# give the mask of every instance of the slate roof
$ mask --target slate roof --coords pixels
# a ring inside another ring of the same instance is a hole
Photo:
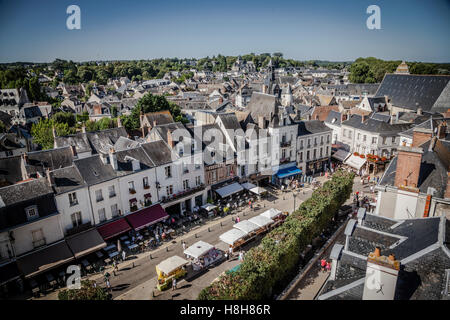
[[[171,159],[178,159],[178,157],[169,147],[162,139],[157,141],[141,144],[141,146],[144,150],[155,166],[159,166],[170,163],[174,160]]]
[[[330,132],[331,132],[331,129],[325,125],[322,121],[316,120],[310,120],[308,121],[302,121],[298,122],[298,136],[321,133]]]
[[[152,132],[156,131],[159,135],[166,143],[168,142],[167,137],[168,132],[173,133],[177,130],[180,130],[182,136],[184,136],[185,135],[181,132],[183,131],[187,131],[183,124],[181,122],[177,122],[175,123],[171,123],[162,125],[158,125],[152,128]],[[188,134],[188,132],[185,133]]]
[[[58,136],[54,139],[56,148],[57,147],[75,146],[77,153],[92,152],[92,148],[87,138],[87,137],[86,133],[78,133],[76,134],[62,137]]]
[[[347,250],[343,250],[337,267],[335,280],[328,280],[320,294],[319,299],[342,300],[362,300],[368,253],[373,252],[376,246],[380,247],[382,255],[394,254],[397,260],[402,260],[396,286],[395,300],[439,300],[443,298],[443,290],[446,283],[446,275],[445,271],[450,265],[450,256],[441,244],[443,235],[439,233],[440,226],[449,227],[445,222],[445,217],[437,217],[421,219],[409,219],[402,222],[370,214],[366,214],[362,225],[368,229],[357,226],[349,238],[349,246]],[[377,229],[372,228],[374,225]]]
[[[233,113],[221,113],[223,114],[219,114],[218,116],[221,120],[223,124],[226,129],[230,129],[234,130],[241,129],[241,127],[237,118],[235,114]]]
[[[161,125],[165,124],[174,123],[173,117],[172,116],[169,111],[165,110],[167,111],[153,112],[144,114],[144,116],[149,122],[153,127],[153,125],[155,121],[157,125]]]
[[[116,152],[129,149],[132,148],[138,147],[139,146],[139,142],[130,139],[122,136],[119,138],[114,145],[114,149]]]
[[[84,180],[89,186],[101,183],[112,179],[118,176],[110,164],[103,164],[102,160],[101,160],[99,155],[94,155],[82,159],[74,160],[74,164],[75,164]]]
[[[390,135],[394,133],[398,133],[406,130],[410,128],[412,124],[391,124],[371,118],[367,118],[363,124],[361,115],[351,115],[348,119],[342,122],[341,125],[345,125],[357,129],[367,131],[367,132],[378,133],[381,135]]]
[[[126,150],[120,151],[115,153],[117,157],[118,166],[119,174],[128,174],[133,172],[132,163],[130,157],[139,161],[141,170],[147,170],[156,166],[146,153],[144,149],[140,147],[133,148]]]
[[[446,105],[446,110],[448,107],[449,97],[448,97],[450,89],[446,88],[450,78],[450,76],[422,75],[388,74],[386,74],[375,95],[377,97],[388,96],[392,105],[403,108],[416,111],[419,107],[423,109],[423,111],[439,111],[441,105]],[[433,106],[443,92],[447,97],[443,96],[440,100],[440,104]]]
[[[27,155],[28,160],[25,166],[26,170],[28,174],[33,175],[38,172],[42,173],[46,171],[46,169],[54,170],[55,169],[67,167],[72,165],[73,157],[72,151],[70,147],[63,147],[59,148],[32,152],[28,152]]]
[[[377,112],[373,113],[371,116],[372,120],[373,119],[387,123],[390,123],[391,116],[389,114],[385,114]]]
[[[92,132],[87,132],[86,134],[92,148],[94,150],[98,153],[108,153],[111,146],[115,144],[120,137],[127,137],[128,135],[124,127],[119,127],[117,128],[113,128],[105,130],[98,131]]]
[[[72,165],[72,166],[54,170],[50,172],[50,176],[54,184],[54,189],[56,194],[60,194],[72,191],[86,186],[86,184],[76,166]]]
[[[11,228],[15,226],[24,224],[29,222],[27,216],[25,209],[30,206],[36,205],[38,209],[39,218],[41,218],[58,213],[54,199],[53,190],[48,183],[47,178],[41,178],[39,179],[33,179],[6,187],[0,188],[0,230]]]
[[[13,157],[9,157],[0,159],[0,180],[4,180],[5,181],[9,184],[13,184],[22,180],[23,180],[21,165],[22,164],[22,160],[21,156],[11,156]]]
[[[249,104],[247,105],[247,109],[252,117],[256,123],[259,116],[264,116],[267,120],[271,119],[270,115],[277,113],[276,101],[276,97],[273,95],[266,94],[259,92],[253,92]]]
[[[324,122],[327,123],[338,126],[342,125],[341,124],[341,113],[337,111],[331,110],[328,115]]]

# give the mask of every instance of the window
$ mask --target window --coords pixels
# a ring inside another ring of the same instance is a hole
[[[183,165],[183,172],[184,174],[189,173],[189,171],[188,167],[186,163],[183,163],[182,167]]]
[[[299,161],[302,162],[303,160],[303,152],[300,152],[300,154]]]
[[[119,216],[119,212],[118,205],[116,204],[112,205],[111,204],[111,209],[112,217],[114,218]]]
[[[313,159],[316,159],[316,154],[317,156],[316,150],[315,148],[313,151]]]
[[[309,138],[308,141],[308,146],[306,147],[310,148],[311,144],[311,140]]]
[[[143,188],[145,189],[149,189],[150,187],[148,181],[148,177],[144,177],[143,180]]]
[[[129,200],[130,207],[130,211],[133,212],[137,210],[138,209],[137,206],[137,199],[134,198]]]
[[[319,153],[321,158],[323,155],[323,150],[324,149],[320,148],[320,152]]]
[[[166,178],[170,178],[172,177],[171,172],[171,166],[167,166],[166,168],[165,166],[165,172]]]
[[[325,137],[321,136],[321,144],[325,143],[324,142],[324,138]]]
[[[357,140],[361,140],[360,139],[361,134],[359,132],[357,135]]]
[[[304,145],[303,147],[303,140],[300,140],[300,149],[303,149]]]
[[[195,170],[197,170],[201,169],[201,164],[197,163],[195,165]]]
[[[112,198],[116,196],[115,189],[114,185],[108,187],[109,193],[109,198]]]
[[[106,221],[106,215],[105,208],[102,208],[98,210],[99,221],[102,222]]]
[[[78,204],[77,195],[76,197],[76,192],[73,192],[68,194],[70,206],[73,206]]]
[[[189,180],[184,180],[183,183],[183,190],[185,190],[185,191],[189,189]]]
[[[25,209],[27,216],[28,220],[32,220],[37,218],[39,217],[37,205],[33,205],[26,208]]]
[[[382,142],[384,146],[386,144],[387,138],[385,137],[384,136],[382,141],[384,142]]]
[[[173,194],[173,186],[171,185],[167,186],[166,185],[166,190],[167,196],[169,196]]]
[[[195,180],[196,186],[200,186],[201,184],[201,176],[196,176]]]
[[[317,144],[317,139],[315,136],[314,141],[314,146],[318,145]]]
[[[308,149],[306,156],[306,160],[309,161],[310,159],[310,152]]]
[[[377,142],[377,137],[372,137],[372,144],[376,144]]]
[[[330,141],[330,135],[327,135],[327,143],[331,142]]]
[[[72,214],[71,213],[71,218],[72,224],[74,228],[82,224],[82,219],[81,212],[76,212]]]
[[[392,144],[395,144],[395,139],[397,138],[393,137],[392,138]]]
[[[95,191],[96,197],[96,202],[100,202],[103,201],[102,190],[100,189]]]
[[[367,138],[367,136],[365,135],[363,135],[363,142],[366,142]]]
[[[131,181],[129,183],[128,181],[129,189],[129,193],[132,194],[136,193],[134,185],[134,183],[135,182]]]
[[[33,247],[36,248],[42,246],[46,244],[46,240],[44,236],[44,234],[42,228],[41,229],[33,230],[32,233],[32,237]]]
[[[352,131],[349,131],[348,134],[348,138],[352,138]]]
[[[328,157],[329,152],[329,148],[327,145],[326,150],[326,154]]]

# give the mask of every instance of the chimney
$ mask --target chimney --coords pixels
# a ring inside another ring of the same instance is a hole
[[[420,172],[423,149],[419,147],[414,147],[398,146],[397,167],[397,172],[396,170],[394,185],[398,188],[406,188],[418,192],[417,188],[419,177]]]
[[[348,120],[347,119],[347,114],[343,112],[341,114],[341,122]]]
[[[174,143],[172,139],[172,134],[169,129],[167,132],[167,144],[172,148],[174,147]]]
[[[114,170],[118,170],[117,155],[116,157],[114,148],[111,148],[109,152],[110,163],[112,167]]]
[[[366,119],[366,115],[365,117],[364,113],[361,117],[361,122],[364,123]]]
[[[432,131],[431,129],[421,128],[417,128],[417,127],[413,129],[413,136],[412,147],[418,147],[424,143],[428,141],[432,138]]]
[[[261,116],[258,116],[258,125],[260,129],[265,129],[265,125],[266,121],[265,122],[265,117]]]
[[[319,120],[319,115],[315,115],[315,120]]]
[[[28,157],[27,153],[23,153],[22,156],[23,161],[26,166],[28,163]]]
[[[438,130],[437,135],[438,139],[445,139],[446,135],[447,128],[446,121],[444,121],[438,126]]]
[[[306,119],[306,120],[310,121],[311,119],[311,114],[307,114]]]
[[[445,199],[449,199],[450,197],[450,171],[448,171],[447,174],[447,184],[444,196]]]
[[[367,259],[367,263],[366,272],[363,295],[363,300],[394,300],[398,275],[400,268],[400,261],[396,260],[394,255],[392,254],[387,257],[381,255],[381,250],[377,247],[374,252],[370,253]]]
[[[117,124],[118,128],[121,128],[122,126],[122,124],[120,116],[118,117],[117,118]]]
[[[70,145],[71,150],[73,157],[77,157],[77,153],[76,148],[74,145]]]
[[[51,176],[50,172],[50,168],[47,168],[46,171],[46,176],[49,184],[52,188],[55,184],[54,180]]]

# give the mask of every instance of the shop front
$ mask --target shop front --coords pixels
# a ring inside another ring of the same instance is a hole
[[[287,185],[294,180],[298,179],[301,175],[302,174],[302,170],[297,167],[295,162],[279,166],[278,170],[276,174],[272,176],[272,183],[279,186],[283,185]]]

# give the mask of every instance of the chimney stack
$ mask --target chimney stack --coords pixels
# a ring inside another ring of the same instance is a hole
[[[311,119],[311,114],[307,114],[306,119],[308,121],[312,120]]]
[[[73,157],[77,157],[77,153],[76,148],[74,145],[70,145],[71,150]]]
[[[366,117],[363,113],[363,115],[361,115],[361,122],[364,123],[366,119]]]
[[[46,171],[46,176],[49,184],[52,188],[55,184],[53,178],[51,176],[50,172],[50,168],[47,168]]]
[[[423,149],[419,147],[412,147],[398,146],[397,166],[397,170],[395,176],[394,185],[398,188],[406,188],[413,191],[418,192],[417,188],[419,177],[420,172]]]
[[[392,254],[387,257],[381,255],[380,248],[377,247],[374,252],[370,253],[367,259],[367,264],[363,295],[363,300],[394,300],[398,275],[400,268],[400,261],[396,260],[394,255]]]
[[[27,153],[23,153],[22,156],[22,158],[25,166],[26,165],[28,164],[28,157]]]
[[[445,119],[438,127],[438,130],[437,135],[438,139],[445,139],[446,136],[447,126]]]
[[[422,108],[419,107],[417,110],[417,115],[423,115],[423,112]]]
[[[167,129],[167,144],[171,147],[169,148],[173,148],[174,147],[174,143],[172,138],[172,134],[169,129],[168,131]]]
[[[260,129],[265,129],[265,125],[266,121],[265,122],[265,117],[261,116],[258,116],[258,125]]]
[[[341,122],[348,120],[347,119],[347,114],[343,112],[341,114]]]
[[[424,143],[428,141],[432,138],[433,134],[432,130],[431,129],[421,128],[417,128],[417,127],[413,129],[413,136],[412,147],[418,147]]]
[[[109,154],[110,162],[111,165],[114,170],[118,170],[117,156],[116,156],[114,148],[110,148]]]

